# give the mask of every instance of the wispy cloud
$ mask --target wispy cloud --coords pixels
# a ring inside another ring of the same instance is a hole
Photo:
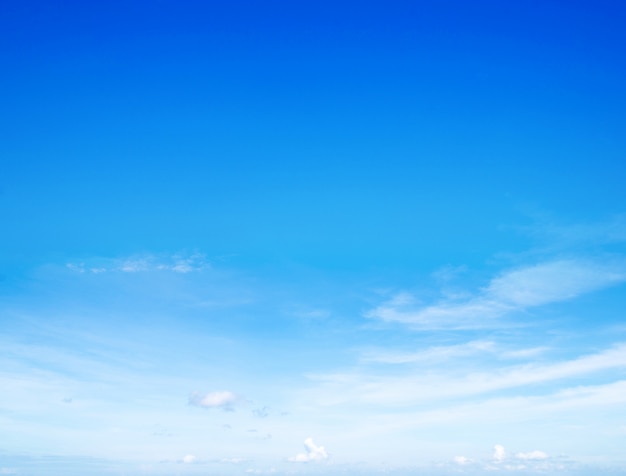
[[[626,368],[626,344],[621,344],[598,353],[582,356],[575,359],[552,363],[519,365],[472,372],[463,376],[453,374],[449,375],[433,372],[425,374],[408,371],[400,375],[374,375],[360,372],[339,374],[311,375],[311,379],[321,382],[317,399],[330,405],[352,402],[371,403],[393,405],[413,405],[419,402],[455,397],[476,395],[508,389],[572,378],[577,378],[597,372],[611,369]]]
[[[202,270],[206,269],[210,266],[204,255],[197,253],[192,254],[179,253],[171,255],[160,255],[148,254],[112,259],[94,259],[90,261],[72,262],[66,264],[66,268],[74,272],[83,273],[91,273],[96,274],[108,272],[137,273],[159,271],[166,271],[183,274]]]
[[[494,278],[476,294],[460,301],[447,299],[430,306],[420,306],[414,296],[408,293],[397,293],[393,298],[368,312],[365,316],[386,321],[404,323],[416,328],[427,329],[439,329],[446,328],[467,329],[494,326],[494,320],[508,313],[520,311],[554,302],[564,301],[592,291],[624,281],[626,277],[626,270],[623,265],[605,264],[572,259],[546,262],[507,271]]]
[[[566,223],[555,221],[554,217],[547,216],[543,214],[533,214],[535,223],[530,226],[521,228],[525,233],[546,243],[548,248],[579,248],[591,245],[595,247],[599,244],[617,243],[626,241],[626,214],[618,214],[607,220],[593,223]]]
[[[543,346],[534,347],[522,349],[508,350],[500,353],[500,357],[507,359],[526,359],[531,357],[535,357],[546,352],[550,348]]]
[[[412,352],[407,352],[383,350],[369,350],[364,352],[360,359],[364,363],[397,364],[417,364],[430,365],[453,360],[484,356],[505,360],[523,360],[539,356],[550,349],[545,346],[513,349],[505,348],[493,340],[473,340],[466,343],[441,346],[434,346]]]
[[[483,458],[471,459],[464,456],[455,456],[451,461],[457,466],[465,466],[464,470],[454,469],[455,473],[461,471],[465,474],[482,474],[494,472],[501,473],[526,474],[547,474],[568,472],[582,468],[580,464],[566,457],[552,458],[545,452],[538,450],[527,452],[517,452],[512,458],[507,450],[500,443],[493,446],[493,452],[490,458]]]
[[[421,351],[404,353],[392,352],[371,352],[364,355],[361,361],[368,362],[394,364],[416,363],[423,362],[429,363],[446,360],[459,357],[464,357],[480,353],[488,352],[494,350],[495,346],[494,342],[477,340],[462,344],[446,346],[435,346]]]

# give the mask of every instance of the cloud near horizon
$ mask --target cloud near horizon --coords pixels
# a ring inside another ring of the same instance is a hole
[[[503,462],[506,457],[506,452],[503,446],[498,444],[497,443],[494,447],[493,460],[498,463]]]
[[[312,438],[307,438],[304,443],[305,452],[289,458],[288,461],[295,462],[306,463],[316,461],[320,461],[328,459],[328,454],[323,446],[318,446],[313,442]]]
[[[548,456],[545,452],[537,450],[533,450],[535,451],[526,452],[526,453],[521,452],[516,454],[515,456],[517,459],[528,460],[544,460],[548,458]]]

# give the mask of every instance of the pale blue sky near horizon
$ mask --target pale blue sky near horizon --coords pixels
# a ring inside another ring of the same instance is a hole
[[[113,474],[457,474],[626,474],[626,292],[626,87],[626,7],[612,1],[462,2],[457,0],[398,2],[111,1],[105,4],[25,0],[0,6],[1,87],[0,141],[0,475]]]

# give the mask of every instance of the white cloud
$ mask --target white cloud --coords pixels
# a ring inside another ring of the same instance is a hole
[[[604,351],[560,362],[545,364],[507,366],[502,368],[470,373],[464,376],[433,373],[426,374],[412,369],[400,375],[376,375],[357,373],[311,375],[308,377],[322,383],[316,396],[317,401],[325,405],[364,403],[370,404],[411,405],[427,401],[435,401],[442,398],[476,395],[507,389],[583,376],[604,370],[626,368],[626,344],[622,343]]]
[[[470,459],[464,456],[455,456],[453,459],[454,462],[459,465],[466,465],[470,463],[471,461]]]
[[[548,456],[545,452],[537,450],[535,450],[530,452],[524,453],[520,453],[522,452],[515,454],[516,458],[524,460],[544,460],[548,458]]]
[[[185,455],[182,459],[182,462],[186,464],[191,464],[196,462],[197,460],[197,459],[194,455],[188,454],[189,455]]]
[[[292,462],[301,462],[305,463],[315,461],[320,461],[328,459],[328,454],[323,446],[318,446],[313,442],[312,438],[307,438],[304,442],[305,453],[300,453],[293,457],[290,457],[288,460]]]
[[[137,258],[131,258],[124,260],[118,265],[116,270],[129,273],[151,271],[157,270],[160,271],[169,271],[184,274],[195,271],[199,271],[208,267],[207,263],[204,256],[199,254],[188,255],[178,254],[170,256],[157,256],[149,255],[145,257]]]
[[[563,260],[544,263],[508,272],[494,279],[487,288],[485,294],[490,297],[519,308],[523,308],[570,299],[580,294],[604,287],[623,280],[626,276],[623,270],[618,270],[611,267],[581,261],[569,260]]]
[[[422,307],[418,306],[413,296],[407,293],[401,293],[365,314],[367,317],[380,319],[385,321],[406,323],[416,327],[429,329],[450,328],[475,328],[493,325],[493,320],[506,314],[550,303],[571,299],[581,294],[612,285],[626,279],[626,272],[623,266],[606,265],[579,260],[558,260],[507,271],[492,279],[489,284],[478,293],[462,301],[452,300],[443,300],[433,305]]]
[[[488,354],[496,357],[500,359],[513,360],[522,360],[537,356],[549,350],[549,347],[537,347],[507,350],[496,344],[496,342],[485,340],[474,340],[467,343],[444,346],[436,346],[413,352],[368,351],[361,358],[361,362],[370,363],[399,364],[414,364],[425,363],[429,364],[443,362],[453,359],[464,358]]]
[[[142,259],[134,259],[126,259],[122,261],[117,268],[117,270],[122,272],[129,273],[133,273],[145,271],[149,270],[151,266],[150,260],[146,258]]]
[[[204,394],[197,392],[192,393],[189,398],[189,404],[205,408],[218,408],[224,411],[232,411],[233,407],[244,400],[241,396],[229,391],[217,391]]]
[[[626,403],[626,380],[601,385],[577,387],[562,390],[543,396],[519,396],[494,398],[475,403],[469,403],[412,414],[412,418],[422,424],[437,424],[441,425],[452,422],[456,424],[460,422],[473,422],[479,425],[494,422],[510,424],[553,417],[556,413],[562,413],[578,416],[585,414],[590,414],[592,410],[602,408],[608,412],[611,405],[618,407]]]
[[[185,274],[196,271],[200,271],[209,267],[209,265],[204,255],[198,253],[189,255],[183,253],[171,255],[151,255],[133,256],[120,259],[101,259],[97,260],[97,266],[93,265],[89,266],[83,262],[77,263],[67,263],[66,268],[74,272],[82,273],[89,272],[95,274],[110,272],[135,273],[158,271],[168,271],[181,274]]]
[[[506,453],[504,448],[502,445],[496,444],[494,448],[493,458],[494,462],[499,463],[503,461],[506,457]]]
[[[9,468],[3,467],[4,468],[0,468],[0,475],[12,475],[17,474],[17,470],[13,468]]]
[[[84,263],[77,263],[79,264],[73,263],[67,263],[66,266],[69,270],[80,273],[84,273],[85,271]]]

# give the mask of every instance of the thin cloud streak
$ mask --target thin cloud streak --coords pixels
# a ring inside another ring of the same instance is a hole
[[[462,344],[446,346],[436,346],[421,351],[409,353],[377,352],[372,352],[363,356],[361,360],[364,362],[392,364],[423,363],[439,362],[459,357],[463,357],[493,351],[495,348],[495,343],[491,341],[485,341],[477,340]]]
[[[415,352],[397,352],[381,350],[371,350],[364,353],[360,360],[364,363],[372,363],[398,365],[407,364],[429,364],[439,363],[455,359],[479,356],[489,356],[507,360],[520,360],[535,357],[547,351],[549,347],[536,347],[508,350],[504,350],[495,341],[485,340],[476,340],[465,343],[445,346],[435,346]]]
[[[580,295],[619,283],[626,279],[626,271],[623,265],[602,264],[573,259],[552,261],[507,271],[494,278],[477,294],[461,302],[448,300],[441,301],[437,304],[420,308],[410,293],[399,293],[390,300],[366,313],[366,317],[378,319],[383,321],[403,323],[417,329],[466,329],[490,327],[498,325],[497,319],[509,313],[525,310],[547,304],[572,299]]]
[[[326,405],[336,405],[350,402],[383,405],[411,405],[441,399],[484,394],[491,392],[583,376],[610,369],[626,368],[626,344],[621,344],[605,351],[562,362],[538,365],[511,366],[487,371],[470,373],[464,376],[454,375],[441,375],[440,373],[406,372],[400,376],[389,377],[362,373],[352,373],[317,375],[310,375],[311,380],[320,382],[320,386],[315,390],[319,401]]]
[[[109,272],[134,273],[162,271],[167,271],[182,274],[204,270],[210,267],[204,255],[198,253],[192,254],[177,253],[172,255],[155,255],[151,254],[132,256],[119,259],[95,259],[90,262],[71,262],[66,264],[66,268],[73,272],[82,273],[90,273],[97,274]]]

